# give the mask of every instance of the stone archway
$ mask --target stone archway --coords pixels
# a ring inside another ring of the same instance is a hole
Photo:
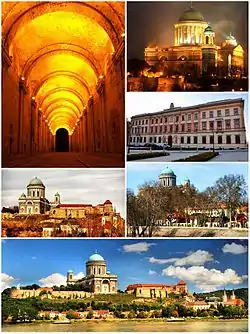
[[[56,131],[56,139],[55,148],[56,152],[69,152],[69,134],[67,130],[63,128],[61,128]]]
[[[103,280],[102,283],[101,288],[101,292],[104,294],[109,294],[110,292],[110,284],[108,280]]]

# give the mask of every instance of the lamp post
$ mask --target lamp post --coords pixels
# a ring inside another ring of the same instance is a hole
[[[214,128],[214,124],[210,124],[210,128],[212,132],[213,136],[212,139],[213,137],[213,141],[212,145],[213,143],[213,149],[212,147],[213,153],[215,151],[214,146],[214,140],[215,138],[214,133],[215,135]]]

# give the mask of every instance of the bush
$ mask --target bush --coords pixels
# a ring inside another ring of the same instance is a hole
[[[140,311],[137,315],[137,318],[141,319],[145,319],[147,316],[145,312],[144,311]]]
[[[86,317],[86,319],[92,319],[93,317],[93,311],[89,311]]]
[[[146,152],[148,153],[139,153],[127,155],[127,161],[137,160],[151,158],[165,156],[169,155],[169,153],[165,152],[148,152],[150,153]]]
[[[219,154],[218,152],[203,152],[205,153],[200,153],[200,154],[188,157],[184,159],[174,160],[176,162],[180,162],[184,161],[182,162],[189,161],[195,161],[199,162],[202,161],[206,161],[210,160],[216,156],[220,155]]]
[[[134,311],[130,311],[128,314],[128,319],[132,319],[136,317],[136,315]]]

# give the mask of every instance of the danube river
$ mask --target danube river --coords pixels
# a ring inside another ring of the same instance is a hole
[[[240,320],[238,321],[189,321],[181,323],[171,323],[159,321],[148,321],[150,322],[142,321],[96,321],[78,322],[71,324],[58,325],[50,323],[44,323],[16,325],[5,325],[1,328],[3,332],[76,332],[99,332],[97,331],[106,332],[248,332],[248,320]]]

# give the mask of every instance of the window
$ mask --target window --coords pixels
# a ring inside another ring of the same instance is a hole
[[[238,108],[234,108],[234,116],[237,116],[238,114]]]
[[[140,143],[142,143],[143,137],[140,137]]]
[[[158,124],[158,119],[157,120],[156,118],[155,123]]]
[[[202,130],[207,130],[207,122],[202,122]]]
[[[188,136],[187,139],[187,144],[190,144],[191,142],[191,137]]]
[[[225,115],[226,117],[230,116],[230,110],[229,109],[225,109]]]
[[[152,143],[152,137],[150,137],[149,140],[150,143]]]
[[[144,130],[144,129],[142,126],[141,131],[142,134]]]
[[[137,144],[139,141],[139,137],[137,137]]]
[[[191,131],[191,124],[189,124],[191,123],[187,124],[187,130],[188,132]]]
[[[145,127],[145,133],[147,133],[147,127]]]
[[[165,124],[167,121],[167,117],[165,117]]]
[[[210,136],[210,144],[213,144],[214,142],[214,136]]]
[[[155,136],[154,138],[154,143],[158,142],[157,141],[157,138]]]
[[[211,118],[215,117],[213,115],[213,111],[209,111],[209,117]]]
[[[158,129],[157,125],[156,127],[155,125],[155,131],[157,134]]]
[[[236,144],[240,144],[240,135],[235,135],[235,142]]]
[[[132,142],[133,138],[131,136],[130,138],[130,142]]]
[[[217,117],[221,117],[222,113],[221,114],[221,110],[217,110]]]
[[[161,143],[161,137],[158,137],[158,143]]]
[[[162,133],[162,126],[159,127],[159,132]]]
[[[148,124],[148,120],[146,120],[146,126]]]
[[[226,129],[231,129],[231,120],[229,119],[230,120],[226,120],[225,123]]]
[[[173,122],[173,117],[171,116],[169,121],[172,122]]]
[[[194,131],[197,132],[198,130],[198,123],[194,123]]]
[[[170,133],[174,132],[173,131],[173,125],[170,125]]]
[[[167,126],[165,126],[165,130],[164,128],[165,134],[167,131]]]
[[[215,122],[211,121],[210,120],[209,125],[210,130],[213,130],[214,128],[214,123]]]
[[[185,115],[182,115],[182,121],[185,121]]]
[[[181,144],[184,144],[184,137],[181,137]]]
[[[194,113],[194,120],[198,120],[198,113]]]
[[[135,142],[136,138],[135,136],[133,139],[133,142]]]
[[[182,124],[181,129],[182,127],[182,132],[185,132],[185,124]]]
[[[238,119],[234,119],[234,128],[240,128],[240,120]]]
[[[176,116],[176,122],[180,121],[179,120],[179,116]]]
[[[146,143],[146,137],[144,137],[144,143]]]
[[[206,144],[206,136],[203,136],[202,139],[202,144]]]
[[[160,120],[160,123],[162,123],[162,117]]]
[[[154,124],[154,119],[152,119],[151,122],[151,124]]]
[[[155,128],[151,127],[151,133],[153,133],[153,129]]]
[[[197,144],[198,143],[197,136],[194,136],[193,138],[194,144]]]
[[[218,130],[222,130],[222,121],[217,121],[217,128]]]
[[[191,121],[191,114],[188,114],[188,121]]]
[[[226,137],[226,142],[227,144],[231,144],[231,137],[232,136],[228,135]]]
[[[218,136],[218,144],[222,144],[222,136]]]
[[[206,117],[206,112],[202,112],[202,118],[205,119]]]
[[[175,132],[178,133],[179,129],[178,125],[176,125],[175,128]]]

